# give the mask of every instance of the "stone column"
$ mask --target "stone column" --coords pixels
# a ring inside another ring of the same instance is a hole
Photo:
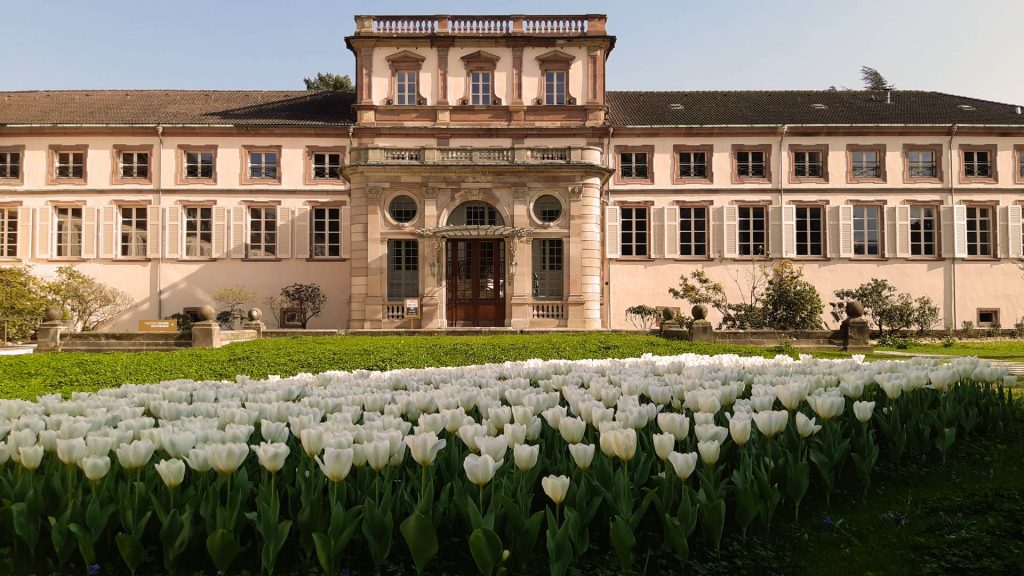
[[[419,247],[421,270],[420,276],[422,289],[421,318],[420,326],[424,328],[444,328],[441,301],[443,295],[444,267],[442,259],[443,255],[443,239],[424,237],[419,240]],[[437,220],[437,205],[438,189],[434,187],[429,187],[424,190],[423,209],[423,228],[431,228],[441,225]]]
[[[366,191],[366,251],[367,265],[365,315],[364,328],[383,328],[383,308],[386,302],[386,291],[387,261],[386,240],[382,238],[380,204],[383,190],[379,187],[368,187]]]
[[[258,308],[252,308],[247,315],[247,321],[244,325],[243,328],[247,330],[254,330],[257,334],[257,338],[262,338],[266,328],[265,324],[261,321],[262,317],[262,311]]]
[[[217,348],[221,347],[220,324],[215,320],[216,312],[211,305],[205,305],[200,308],[199,315],[203,320],[192,325],[192,348]]]
[[[566,248],[569,270],[568,315],[568,328],[594,329],[601,329],[600,307],[601,291],[601,242],[600,225],[601,219],[600,196],[600,183],[598,178],[588,178],[579,185],[571,186],[569,190],[570,203],[570,227],[569,244]]]
[[[870,344],[870,327],[868,321],[863,317],[864,311],[863,305],[859,302],[855,301],[847,302],[846,309],[847,319],[843,321],[841,327],[844,337],[844,350],[852,352],[870,352],[873,350]]]
[[[40,353],[57,352],[61,351],[61,334],[66,329],[61,319],[63,316],[63,310],[57,306],[46,307],[44,314],[44,322],[40,324],[37,330],[37,345],[35,352]]]
[[[524,238],[518,241],[509,237],[506,242],[511,250],[511,243],[516,242],[514,255],[510,251],[508,289],[511,294],[509,314],[511,328],[521,329],[528,328],[530,323],[530,316],[532,260],[532,243],[530,238]],[[512,225],[518,228],[529,228],[529,194],[527,188],[515,188],[513,192]],[[511,274],[513,260],[516,264],[515,274]]]
[[[706,306],[698,304],[691,309],[691,314],[694,319],[689,331],[690,335],[690,340],[696,342],[714,342],[714,337],[712,325],[706,318],[708,310]]]
[[[365,180],[353,182],[350,191],[351,206],[350,211],[350,228],[341,232],[347,235],[347,239],[350,243],[350,306],[349,329],[361,329],[365,327],[368,266],[367,265],[367,204]],[[338,281],[346,281],[343,277]]]

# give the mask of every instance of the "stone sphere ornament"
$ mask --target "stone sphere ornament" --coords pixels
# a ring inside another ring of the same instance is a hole
[[[861,318],[864,314],[864,308],[863,304],[858,301],[851,301],[846,304],[845,310],[848,318]]]
[[[708,310],[706,306],[702,304],[698,304],[693,306],[691,310],[691,314],[694,320],[705,320],[707,316]]]
[[[44,313],[44,317],[47,322],[53,322],[61,320],[63,316],[63,309],[58,306],[50,306],[45,308]]]
[[[216,316],[216,310],[210,305],[202,305],[199,310],[199,314],[200,318],[204,321],[211,321],[215,320]]]
[[[248,316],[249,321],[254,322],[259,322],[262,317],[262,311],[258,308],[253,308],[248,311]]]

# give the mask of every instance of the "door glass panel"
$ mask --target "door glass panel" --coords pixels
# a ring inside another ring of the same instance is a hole
[[[496,297],[495,274],[495,243],[487,241],[479,243],[479,297],[482,299],[493,299]]]

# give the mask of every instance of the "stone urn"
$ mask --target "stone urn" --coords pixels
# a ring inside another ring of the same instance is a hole
[[[50,306],[45,308],[44,313],[44,318],[46,322],[59,322],[63,317],[63,309],[58,306]]]
[[[856,318],[861,318],[864,314],[864,308],[863,304],[858,301],[848,301],[845,307],[846,316],[851,319]]]
[[[216,318],[216,310],[212,306],[207,304],[200,307],[198,313],[202,321],[214,321]]]
[[[257,322],[261,321],[262,317],[262,311],[258,308],[254,308],[249,310],[247,315],[249,322]]]
[[[702,304],[698,304],[693,306],[691,310],[691,314],[694,320],[704,320],[707,318],[708,310],[706,306]]]

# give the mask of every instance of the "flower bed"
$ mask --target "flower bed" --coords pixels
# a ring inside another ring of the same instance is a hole
[[[536,571],[539,562],[559,576],[590,549],[594,540],[610,543],[624,571],[630,569],[639,525],[656,525],[666,546],[685,564],[694,537],[716,549],[725,534],[773,523],[782,508],[798,516],[800,503],[809,496],[828,499],[839,478],[868,488],[878,459],[933,453],[944,459],[959,435],[1006,428],[1018,416],[1005,370],[974,359],[873,362],[685,355],[597,361],[535,361],[441,369],[339,372],[257,381],[241,376],[234,382],[175,381],[75,394],[66,402],[56,395],[34,401],[0,400],[0,539],[13,543],[20,563],[64,569],[119,559],[128,570],[245,567],[271,573],[283,554],[290,565],[337,574],[354,564],[379,569],[392,561],[420,571],[430,566],[442,545],[462,545],[481,574]]]

